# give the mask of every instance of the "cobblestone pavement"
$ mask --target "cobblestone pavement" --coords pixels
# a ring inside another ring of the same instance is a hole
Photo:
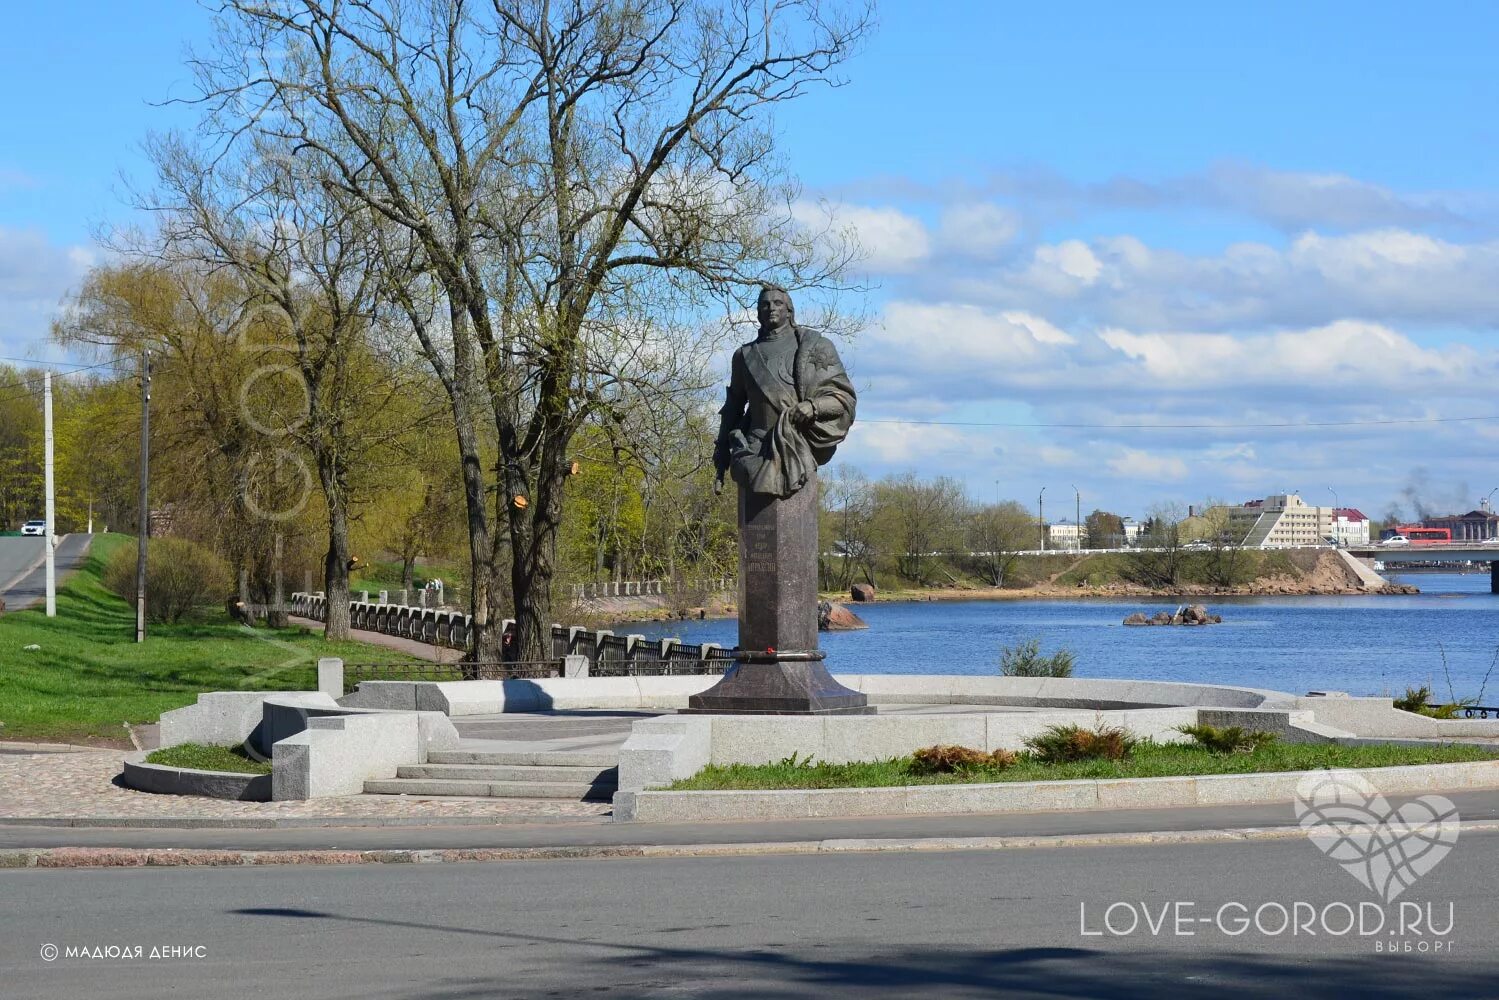
[[[0,755],[0,820],[47,817],[68,818],[113,817],[205,818],[224,817],[275,818],[286,817],[446,817],[587,818],[605,816],[611,808],[608,803],[556,800],[364,795],[265,803],[242,802],[139,792],[113,784],[126,754],[116,751]]]

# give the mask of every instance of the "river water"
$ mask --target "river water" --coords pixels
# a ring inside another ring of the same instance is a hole
[[[1422,588],[1418,596],[1259,597],[1219,598],[1204,602],[1225,619],[1221,625],[1194,628],[1124,627],[1120,622],[1129,613],[1177,606],[1175,599],[1125,598],[1119,599],[893,602],[851,606],[870,625],[867,630],[822,634],[830,670],[849,673],[996,674],[1000,648],[1036,637],[1045,653],[1065,646],[1077,656],[1074,676],[1213,682],[1301,693],[1311,690],[1341,690],[1357,695],[1397,695],[1409,685],[1429,684],[1438,699],[1478,697],[1499,645],[1499,595],[1489,594],[1489,574],[1419,574],[1391,577]],[[738,637],[733,619],[616,626],[616,633],[641,633],[653,638],[677,635],[685,642],[717,642],[732,648]],[[1483,693],[1484,705],[1499,699],[1499,667]]]

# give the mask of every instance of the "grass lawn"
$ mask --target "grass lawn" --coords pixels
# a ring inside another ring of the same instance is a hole
[[[187,743],[153,751],[145,758],[148,763],[203,770],[253,774],[271,774],[271,763],[250,758],[241,747],[233,747]]]
[[[1273,743],[1252,753],[1216,755],[1193,745],[1141,743],[1124,761],[1092,760],[1043,765],[1022,755],[1018,763],[1008,768],[977,767],[953,773],[923,774],[913,771],[911,757],[845,764],[788,762],[760,765],[710,765],[692,777],[673,782],[669,790],[800,789],[895,786],[925,784],[1129,778],[1308,770],[1326,767],[1359,768],[1485,760],[1499,756],[1492,748],[1465,744],[1435,745],[1428,747],[1378,746],[1346,747],[1323,744]]]
[[[328,642],[308,629],[249,629],[228,621],[221,609],[205,610],[198,620],[169,625],[149,625],[146,643],[134,644],[134,607],[104,588],[99,577],[110,552],[135,542],[133,536],[95,535],[88,560],[57,592],[57,617],[49,620],[41,607],[0,616],[0,738],[130,745],[122,723],[153,723],[163,711],[193,703],[199,691],[313,689],[318,656],[340,656],[355,662],[398,662],[410,659],[391,650],[356,642]],[[40,651],[23,650],[34,643]]]

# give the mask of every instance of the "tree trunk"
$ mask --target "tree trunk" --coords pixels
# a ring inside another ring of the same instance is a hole
[[[414,575],[415,555],[411,554],[403,554],[402,569],[402,587],[408,591],[415,591],[415,586]]]
[[[346,640],[351,638],[349,563],[348,518],[341,492],[328,489],[329,542],[324,565],[324,581],[326,613],[325,638],[331,640]]]
[[[250,572],[247,566],[241,565],[238,574],[238,599],[243,610],[245,624],[253,627],[256,623],[256,616],[253,609],[250,587]]]
[[[561,519],[563,494],[567,476],[566,464],[562,459],[571,437],[558,428],[543,445],[535,501],[527,520],[525,511],[517,511],[512,520],[512,592],[516,625],[513,657],[523,661],[550,659],[550,625],[558,527]]]
[[[272,564],[272,591],[268,615],[268,625],[275,629],[286,629],[289,624],[289,616],[285,601],[285,594],[283,564],[283,552],[284,546],[282,534],[278,531],[274,536]]]

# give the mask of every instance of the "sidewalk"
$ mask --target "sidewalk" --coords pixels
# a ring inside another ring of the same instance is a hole
[[[1256,806],[1011,815],[896,817],[669,825],[589,823],[298,828],[245,830],[77,829],[0,823],[0,867],[56,867],[411,863],[664,857],[707,857],[893,851],[1007,850],[1020,848],[1155,845],[1303,838],[1290,803]],[[1464,834],[1499,830],[1499,794],[1468,792],[1449,796],[1460,810]],[[1390,797],[1397,807],[1410,797]]]
[[[366,630],[351,629],[350,636],[351,640],[382,647],[416,658],[436,663],[457,662],[462,656],[461,651],[435,646],[409,639]],[[325,623],[293,615],[289,615],[288,620],[290,624],[321,632],[325,630]]]
[[[556,800],[357,795],[282,802],[242,802],[185,796],[165,796],[132,790],[115,784],[126,750],[76,750],[72,752],[0,754],[0,825],[11,820],[60,822],[105,820],[166,826],[178,821],[243,820],[272,822],[289,818],[318,818],[333,821],[403,819],[443,820],[457,817],[476,822],[602,818],[611,809],[607,803]]]

